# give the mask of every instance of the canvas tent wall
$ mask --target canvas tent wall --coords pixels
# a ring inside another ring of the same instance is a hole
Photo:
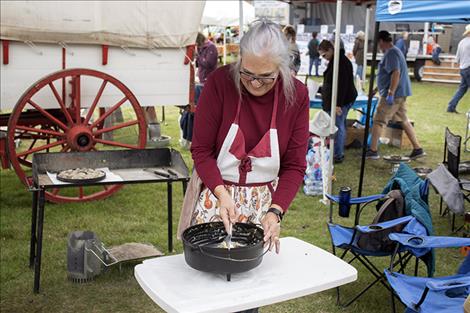
[[[368,100],[366,126],[364,136],[364,142],[366,142],[369,134],[370,114],[373,91],[374,85],[378,38],[378,34],[381,22],[430,22],[453,23],[462,23],[466,24],[470,23],[470,0],[449,1],[447,0],[423,0],[419,1],[409,0],[377,0],[375,17],[376,19],[371,74],[369,88],[369,96]],[[361,196],[365,169],[365,157],[367,145],[364,145],[362,153],[358,195]]]
[[[8,41],[9,62],[1,65],[1,110],[12,108],[22,93],[38,79],[63,68],[63,59],[67,68],[78,67],[95,69],[115,76],[131,89],[143,106],[158,105],[184,105],[188,103],[190,71],[189,64],[184,64],[186,57],[186,46],[194,44],[205,3],[203,1],[29,1],[1,1],[1,28],[0,37],[3,42]],[[102,62],[102,45],[109,45],[109,57],[107,65]],[[117,96],[111,91],[106,91],[103,96],[107,103],[112,103]],[[62,47],[66,47],[66,54],[63,58]],[[85,105],[91,103],[93,99],[84,102]],[[5,57],[3,48],[0,57]],[[84,98],[88,96],[86,88]]]

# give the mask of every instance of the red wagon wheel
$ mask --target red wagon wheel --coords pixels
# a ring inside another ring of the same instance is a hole
[[[146,124],[144,115],[141,107],[133,93],[121,82],[112,76],[98,71],[87,69],[68,69],[54,73],[43,78],[31,86],[19,99],[10,116],[8,126],[8,146],[10,161],[21,181],[27,185],[31,184],[31,167],[32,155],[37,152],[59,152],[100,150],[124,148],[131,149],[145,148],[146,142]],[[59,203],[88,201],[106,198],[121,188],[121,184],[100,186],[56,189],[46,193],[46,200]],[[121,112],[125,119],[116,122],[116,112]],[[19,139],[22,145],[17,145]]]

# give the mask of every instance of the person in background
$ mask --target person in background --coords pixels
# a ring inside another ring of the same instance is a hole
[[[290,59],[291,59],[290,66],[293,75],[295,76],[298,72],[300,68],[301,62],[300,54],[299,49],[296,43],[296,32],[293,26],[289,25],[288,25],[284,27],[283,31],[289,43]]]
[[[356,75],[362,81],[363,72],[364,64],[364,47],[365,33],[362,31],[358,31],[356,35],[356,39],[355,40],[353,49],[353,53],[355,60],[357,66]]]
[[[405,31],[405,32],[402,33],[402,37],[396,40],[395,45],[403,54],[406,60],[407,51],[408,51],[407,45],[407,41],[409,37],[409,33]]]
[[[393,45],[391,34],[387,31],[380,31],[378,37],[378,45],[384,54],[378,66],[377,83],[377,88],[380,96],[378,104],[373,120],[372,135],[370,147],[366,154],[366,158],[375,160],[380,158],[378,151],[378,141],[383,128],[389,121],[392,117],[397,116],[401,120],[403,129],[413,145],[413,149],[409,157],[415,159],[425,156],[426,154],[420,145],[417,138],[413,127],[409,121],[406,112],[406,101],[407,97],[411,96],[411,83],[408,74],[407,64],[404,55],[397,47]]]
[[[218,56],[217,49],[213,42],[207,39],[202,33],[198,33],[196,40],[197,50],[196,66],[198,67],[198,72],[199,82],[203,84],[206,80],[209,74],[217,68],[217,60]]]
[[[348,113],[354,102],[357,96],[357,92],[354,83],[353,67],[350,61],[346,56],[344,51],[340,51],[339,57],[338,88],[337,96],[336,117],[335,122],[338,129],[334,146],[334,159],[335,163],[341,163],[344,159],[344,148],[346,136],[346,120]],[[324,78],[322,88],[322,94],[323,110],[331,114],[331,105],[333,78],[333,70],[334,46],[329,40],[323,40],[319,46],[319,52],[320,56],[328,61],[328,65],[327,68],[323,74]]]
[[[434,42],[432,45],[432,60],[434,64],[439,65],[441,64],[440,58],[439,58],[441,51],[442,53],[442,49],[440,46],[437,42]]]
[[[319,78],[319,73],[318,71],[320,62],[318,50],[319,42],[317,38],[317,32],[312,32],[312,39],[309,41],[308,46],[308,50],[307,54],[309,57],[309,65],[308,76],[311,76],[312,68],[314,65],[315,67],[315,76]]]
[[[447,112],[452,113],[458,113],[456,110],[458,104],[461,99],[465,94],[470,86],[470,24],[468,24],[465,29],[465,31],[463,34],[464,38],[459,42],[457,51],[456,56],[456,61],[459,65],[460,70],[461,80],[460,84],[455,94],[451,100],[448,105]]]

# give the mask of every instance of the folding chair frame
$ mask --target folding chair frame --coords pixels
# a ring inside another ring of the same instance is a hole
[[[371,283],[345,303],[341,303],[340,287],[336,287],[337,299],[337,305],[346,308],[358,299],[373,286],[380,282],[388,291],[392,292],[392,288],[387,284],[384,272],[379,270],[369,259],[368,257],[357,252],[350,248],[346,248],[336,247],[333,242],[333,238],[329,227],[328,227],[330,234],[332,245],[332,252],[336,257],[336,248],[343,249],[344,251],[339,257],[344,260],[349,251],[353,256],[348,262],[348,264],[352,264],[357,259],[375,278]],[[392,269],[399,265],[398,271],[403,273],[407,265],[413,256],[410,252],[405,252],[403,255],[399,252],[399,258],[396,262],[391,261]],[[365,202],[361,207],[360,203],[356,206],[354,222],[354,227],[359,225],[360,216],[363,210],[367,205],[379,200],[383,200],[383,198]],[[329,223],[333,225],[333,204],[331,200],[330,203]],[[356,236],[357,230],[355,230],[348,246],[352,246]],[[377,256],[380,257],[385,257],[389,256],[392,258],[392,253],[389,255]],[[418,261],[415,265],[415,272],[417,272]]]
[[[466,182],[461,182],[459,178],[459,169],[461,154],[461,145],[462,137],[458,135],[453,134],[447,126],[445,132],[443,163],[447,167],[449,171],[460,183],[463,196],[466,201],[470,202],[470,192],[466,191],[461,185],[470,184],[470,183]],[[449,215],[450,219],[451,229],[452,233],[456,233],[462,230],[465,224],[461,225],[460,227],[456,228],[455,223],[456,219],[456,215],[452,212],[451,212],[447,206],[443,211],[443,199],[444,198],[440,197],[440,201],[439,214],[443,216]],[[448,144],[448,136],[456,137],[458,141],[458,147],[455,155],[449,151]],[[449,154],[452,154],[453,159],[456,159],[452,162],[457,163],[451,165],[449,161]]]

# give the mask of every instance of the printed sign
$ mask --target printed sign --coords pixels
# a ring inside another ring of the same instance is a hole
[[[402,8],[403,5],[402,0],[393,0],[388,2],[388,10],[391,15],[394,15],[401,12]]]

